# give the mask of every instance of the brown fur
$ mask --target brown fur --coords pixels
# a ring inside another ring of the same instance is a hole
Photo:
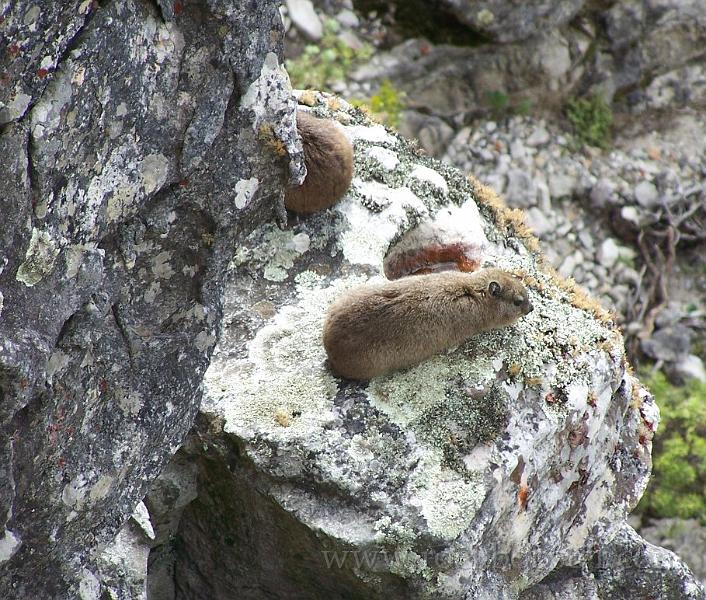
[[[320,119],[300,110],[297,114],[297,128],[302,140],[307,175],[301,186],[291,188],[285,192],[285,206],[292,211],[300,213],[312,213],[328,208],[337,202],[349,187],[352,178],[353,166],[353,147],[344,134],[331,120]]]
[[[458,345],[477,333],[509,325],[532,310],[527,291],[519,280],[501,269],[489,268],[472,273],[450,272],[412,276],[377,285],[365,285],[354,289],[335,301],[328,310],[323,330],[323,340],[331,368],[336,375],[351,379],[367,379],[393,371],[415,365],[444,350]],[[499,289],[494,296],[491,289]]]

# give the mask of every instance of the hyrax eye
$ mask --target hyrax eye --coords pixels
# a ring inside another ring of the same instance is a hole
[[[500,284],[495,281],[491,281],[489,284],[488,288],[489,292],[492,296],[499,296],[501,292],[501,288]]]
[[[524,298],[520,297],[515,297],[513,302],[515,306],[520,306],[523,304],[524,300]]]

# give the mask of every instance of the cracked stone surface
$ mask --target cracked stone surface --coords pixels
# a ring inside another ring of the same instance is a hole
[[[283,216],[282,190],[287,181],[301,179],[303,163],[294,127],[294,105],[286,74],[280,67],[282,28],[276,1],[241,4],[216,1],[196,4],[131,1],[115,3],[38,3],[27,1],[0,4],[0,123],[0,169],[4,180],[0,197],[0,458],[0,596],[7,598],[98,598],[105,565],[94,564],[95,551],[109,544],[145,494],[148,486],[181,443],[195,417],[200,401],[199,386],[221,327],[221,292],[231,247],[256,226]],[[290,153],[274,153],[276,141]]]

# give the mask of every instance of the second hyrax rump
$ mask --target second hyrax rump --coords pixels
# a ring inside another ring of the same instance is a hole
[[[317,118],[305,112],[297,112],[297,129],[302,140],[304,157],[307,173],[303,183],[299,186],[290,188],[285,192],[285,205],[288,209],[298,213],[313,213],[330,207],[342,197],[351,183],[353,168],[353,150],[350,142],[333,120]]]
[[[368,379],[417,364],[444,350],[458,345],[477,333],[507,326],[532,310],[527,291],[519,279],[500,269],[488,268],[472,273],[450,272],[406,277],[379,285],[363,285],[345,294],[331,305],[324,322],[323,341],[332,371],[339,376],[352,379]]]

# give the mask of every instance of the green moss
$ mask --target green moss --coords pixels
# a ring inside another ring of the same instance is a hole
[[[405,108],[404,96],[404,92],[398,91],[389,80],[383,80],[377,92],[370,99],[366,100],[353,99],[350,103],[359,108],[365,107],[375,119],[384,123],[391,127],[397,127],[399,123],[401,111]]]
[[[697,518],[706,524],[706,384],[693,379],[684,387],[673,387],[661,372],[642,378],[654,395],[661,411],[661,425],[653,441],[653,454],[654,460],[653,475],[647,490],[637,509],[653,517]]]
[[[566,111],[567,116],[572,124],[577,141],[582,144],[587,144],[603,148],[609,148],[611,139],[612,110],[601,95],[595,94],[587,98],[580,98],[570,99],[567,104]]]
[[[363,43],[359,49],[353,49],[338,37],[339,23],[333,19],[327,19],[324,24],[324,32],[322,38],[318,44],[307,45],[300,56],[286,61],[286,67],[294,88],[323,90],[330,89],[334,83],[344,80],[351,69],[370,58],[373,53],[373,48],[369,44]]]
[[[498,90],[486,92],[484,98],[484,105],[488,108],[493,119],[498,120],[515,115],[528,116],[532,111],[533,105],[530,99],[515,100],[511,99],[507,94]]]
[[[507,112],[509,105],[509,99],[508,95],[501,91],[489,91],[485,93],[485,103],[490,109],[494,117],[498,118],[502,116]]]

